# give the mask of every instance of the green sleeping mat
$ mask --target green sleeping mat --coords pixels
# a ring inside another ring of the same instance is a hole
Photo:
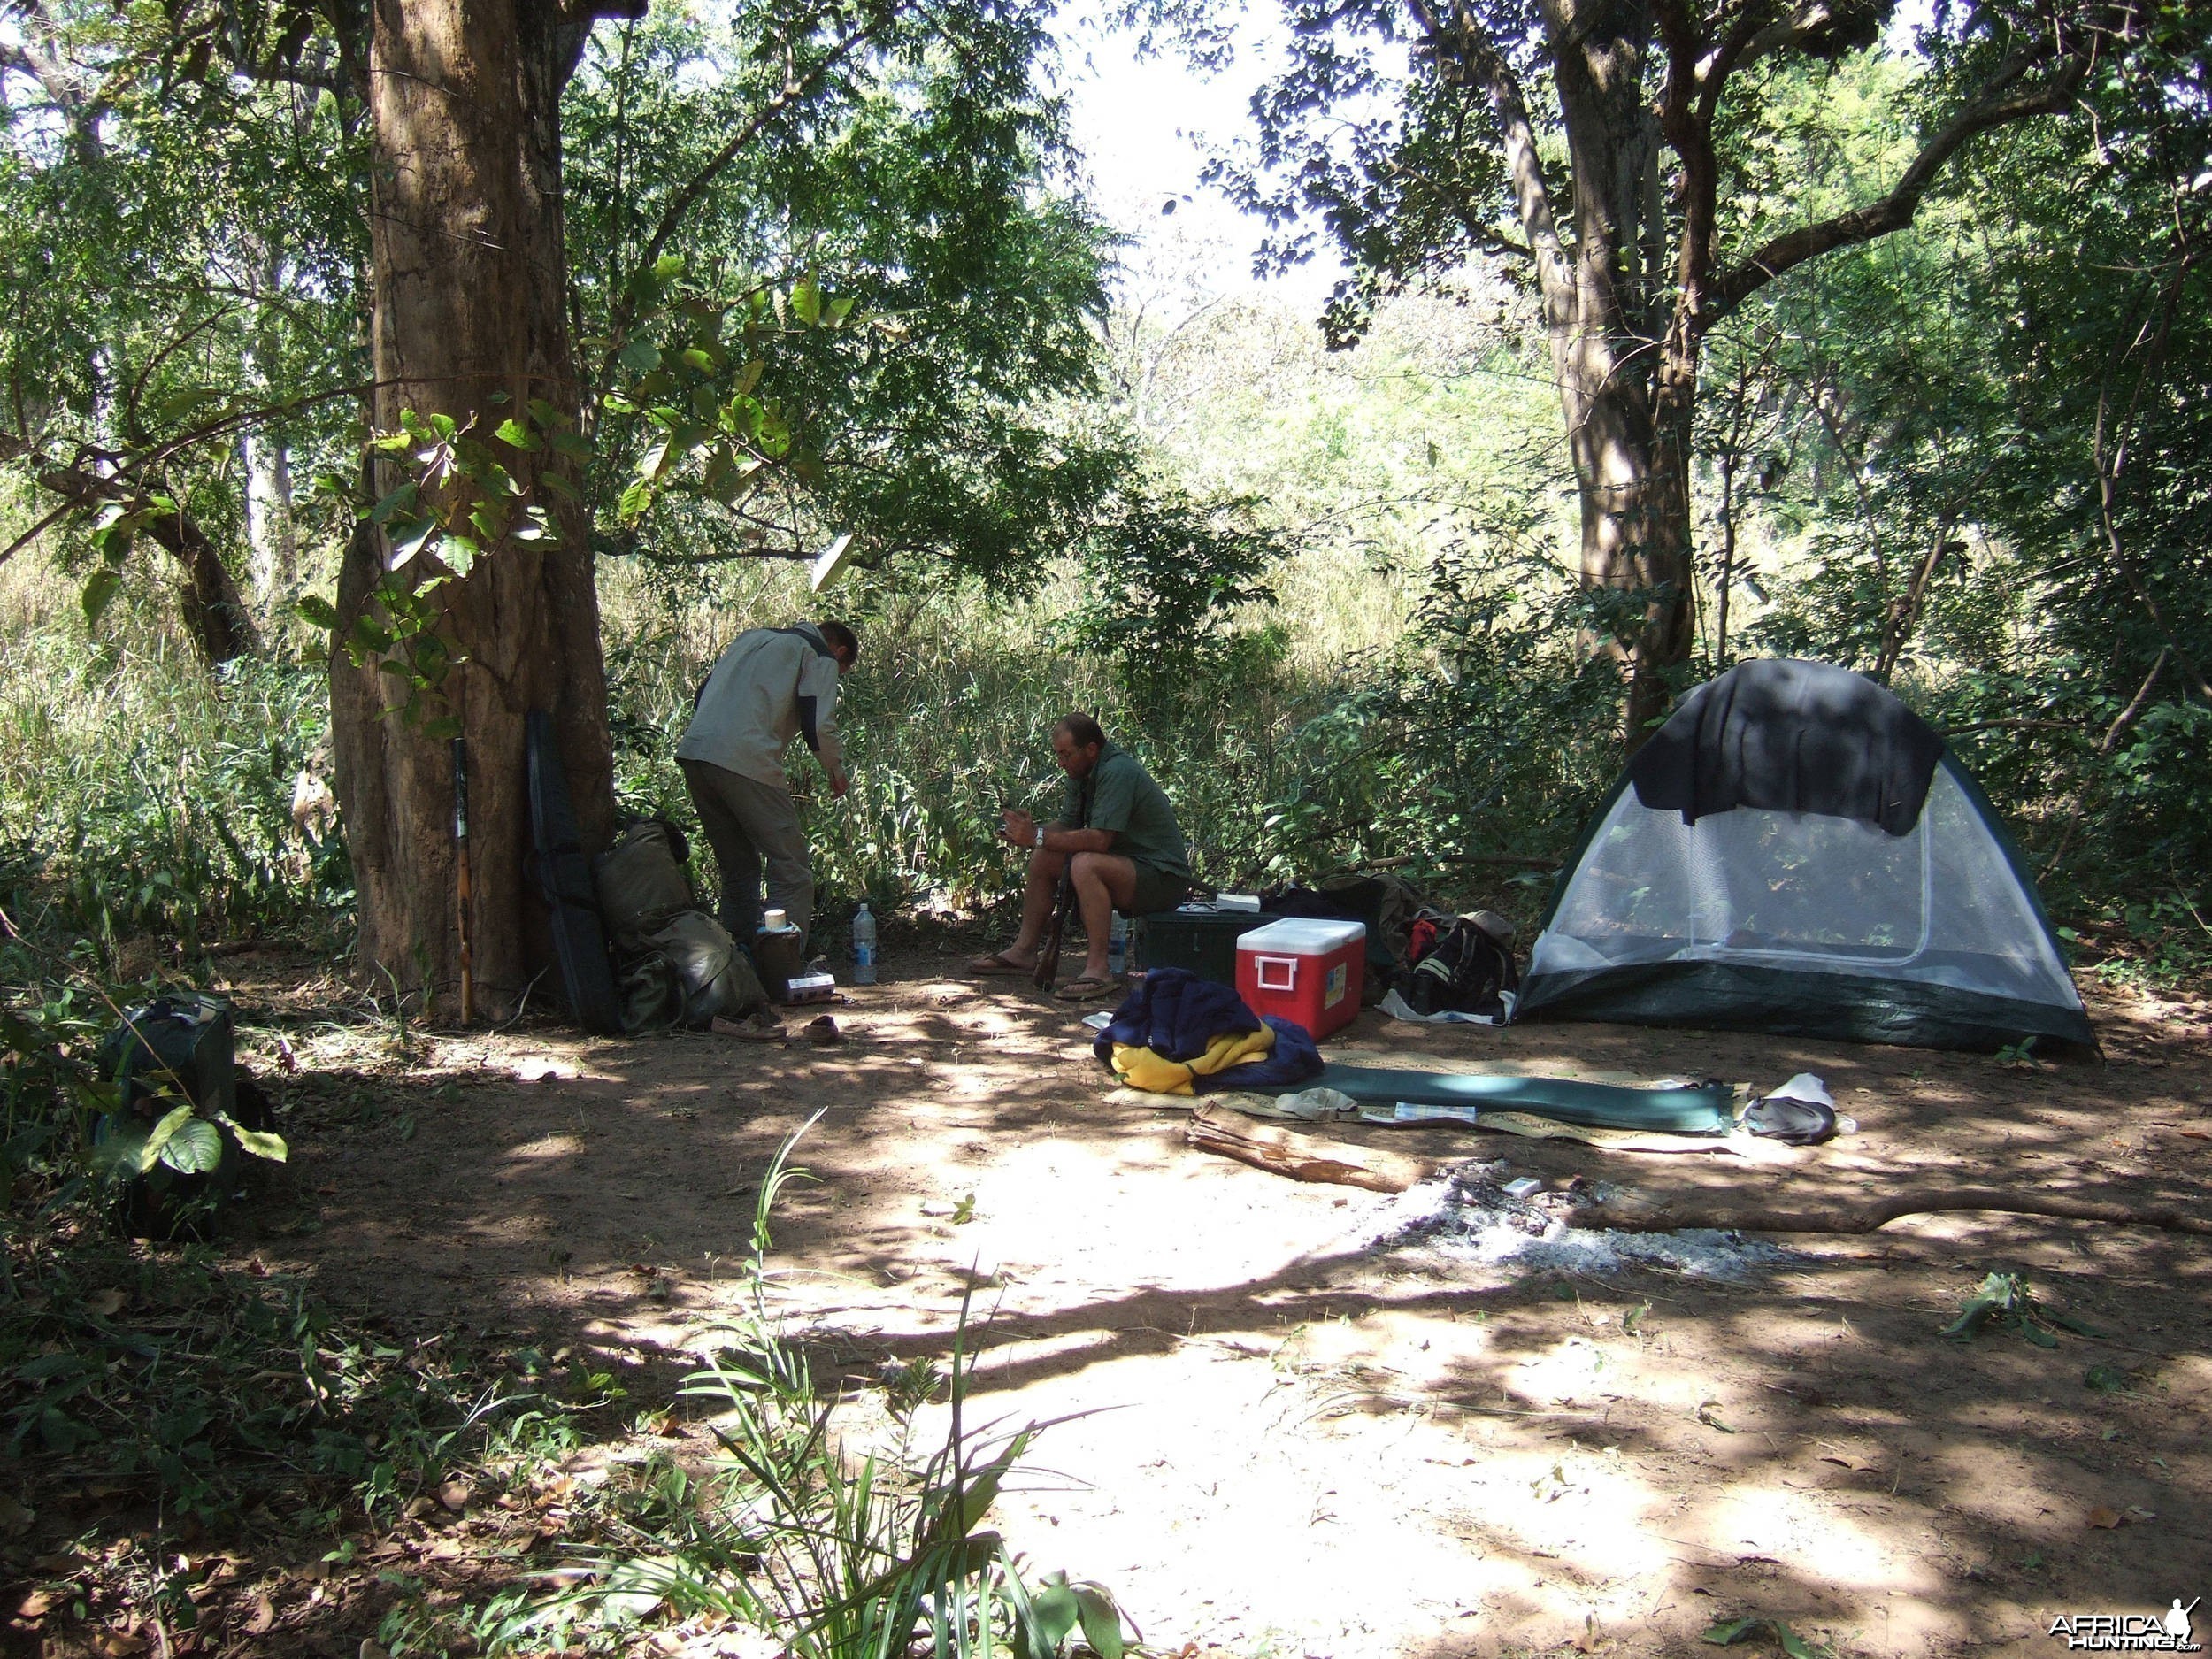
[[[1386,1105],[1400,1102],[1434,1106],[1525,1111],[1578,1125],[1714,1135],[1727,1133],[1732,1123],[1733,1091],[1729,1084],[1716,1082],[1675,1087],[1636,1087],[1562,1079],[1508,1075],[1469,1075],[1329,1064],[1315,1085],[1335,1088],[1360,1103]]]

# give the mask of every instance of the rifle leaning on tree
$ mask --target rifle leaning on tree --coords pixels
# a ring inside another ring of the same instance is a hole
[[[1041,945],[1033,982],[1040,990],[1051,991],[1056,979],[1066,923],[1076,904],[1071,878],[1073,854],[1069,854],[1059,878],[1051,920]],[[1087,827],[1092,780],[1087,775],[1079,786],[1076,828]]]

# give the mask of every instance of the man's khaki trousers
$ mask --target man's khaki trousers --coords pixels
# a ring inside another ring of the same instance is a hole
[[[805,933],[810,926],[814,891],[809,849],[789,788],[738,774],[703,760],[680,760],[692,801],[720,869],[722,889],[719,919],[733,939],[749,949],[761,925],[763,872],[765,867],[766,906],[786,910],[789,922]]]

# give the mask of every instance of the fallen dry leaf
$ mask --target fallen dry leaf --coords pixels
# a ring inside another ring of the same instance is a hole
[[[2101,1505],[2091,1509],[2086,1518],[2086,1525],[2093,1529],[2115,1529],[2124,1525],[2125,1518],[2120,1512],[2107,1506]]]
[[[121,1310],[127,1299],[122,1290],[111,1287],[101,1291],[87,1298],[85,1304],[86,1310],[99,1318],[111,1318]]]
[[[18,1602],[15,1609],[15,1617],[28,1620],[42,1618],[55,1603],[52,1593],[41,1590],[35,1590],[24,1595]]]
[[[458,1513],[465,1509],[472,1494],[472,1488],[462,1481],[456,1479],[445,1482],[437,1490],[438,1502],[449,1511]]]
[[[27,1530],[35,1518],[35,1511],[4,1493],[0,1493],[0,1534],[17,1535]]]
[[[267,1633],[273,1626],[275,1620],[274,1604],[267,1594],[261,1594],[255,1597],[253,1612],[243,1626],[246,1633],[257,1636]]]
[[[434,1507],[433,1500],[426,1495],[418,1495],[407,1504],[403,1511],[404,1517],[411,1520],[419,1519]]]
[[[110,1659],[130,1659],[147,1651],[150,1645],[146,1638],[134,1632],[108,1632],[102,1636],[98,1644],[99,1651]]]

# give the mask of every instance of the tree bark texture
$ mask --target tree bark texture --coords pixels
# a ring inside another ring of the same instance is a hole
[[[1534,263],[1581,511],[1580,575],[1586,587],[1620,595],[1603,645],[1622,663],[1626,740],[1632,749],[1669,702],[1668,672],[1687,659],[1694,625],[1687,441],[1696,369],[1696,339],[1671,327],[1668,229],[1661,197],[1662,126],[1645,86],[1655,24],[1646,4],[1543,0],[1541,9],[1569,152],[1572,244],[1561,236],[1518,77],[1464,5],[1455,10],[1452,49],[1488,99],[1505,148],[1509,180]]]
[[[449,415],[483,439],[537,397],[573,419],[579,404],[567,314],[558,102],[590,19],[533,0],[373,0],[367,88],[374,157],[373,203],[374,426],[396,431],[403,411]],[[614,812],[604,674],[595,584],[582,517],[569,497],[547,491],[538,497],[556,535],[488,548],[468,575],[439,588],[442,635],[465,658],[442,689],[467,740],[472,889],[468,922],[478,1009],[495,1019],[514,1010],[551,957],[544,911],[526,875],[531,841],[523,733],[531,710],[549,710],[588,850],[603,843]],[[395,681],[375,664],[357,667],[341,649],[332,655],[334,761],[359,896],[358,969],[373,987],[392,979],[443,1019],[458,1013],[458,933],[451,748],[393,711]],[[382,530],[365,523],[348,549],[339,585],[340,637],[374,600],[390,548]],[[526,488],[563,459],[498,445],[499,460]],[[411,477],[404,457],[376,462],[380,494]]]

